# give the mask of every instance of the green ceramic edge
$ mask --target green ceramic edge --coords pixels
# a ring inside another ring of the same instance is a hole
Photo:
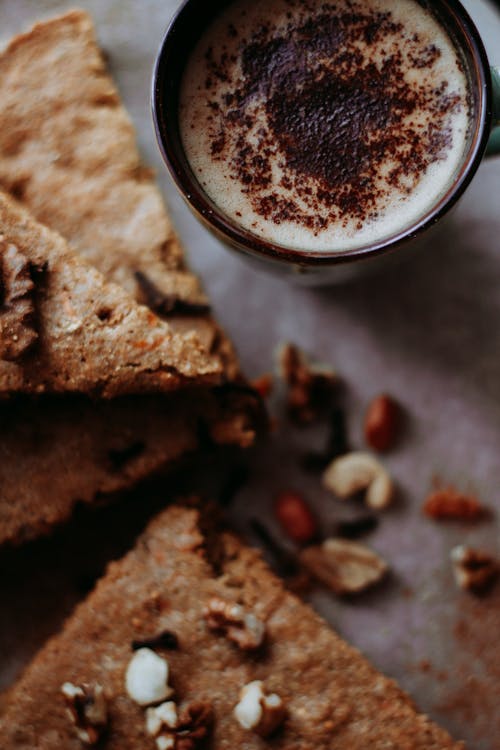
[[[500,67],[492,67],[491,69],[493,92],[493,128],[487,148],[486,154],[490,156],[500,154]]]

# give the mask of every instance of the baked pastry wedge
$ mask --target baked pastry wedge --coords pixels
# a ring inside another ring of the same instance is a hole
[[[0,722],[0,745],[3,750],[77,750],[93,743],[107,750],[154,750],[208,747],[218,750],[275,748],[329,750],[441,750],[464,747],[427,718],[417,712],[408,696],[391,680],[381,675],[354,649],[345,643],[307,606],[286,590],[255,551],[245,546],[232,534],[204,531],[205,523],[197,509],[172,506],[154,519],[135,546],[121,561],[111,563],[104,578],[64,625],[63,631],[48,642],[7,695]]]
[[[195,333],[209,351],[217,352],[224,359],[226,378],[237,376],[238,364],[230,343],[211,316],[209,304],[197,278],[186,268],[183,251],[166,210],[152,170],[145,166],[138,153],[134,129],[105,63],[90,16],[80,9],[37,24],[31,30],[14,38],[0,56],[0,185],[26,206],[39,221],[60,233],[80,255],[101,271],[106,278],[119,284],[136,298],[170,321],[173,327]]]
[[[8,196],[0,193],[0,258],[3,298],[0,310],[0,395],[15,392],[38,393],[76,392],[108,397],[130,393],[164,392],[186,385],[221,381],[222,365],[219,359],[206,351],[194,332],[174,330],[146,307],[137,303],[119,285],[107,283],[102,274],[79,257],[60,235],[35,221],[26,209],[17,204]]]
[[[81,396],[30,398],[24,397],[12,398],[0,404],[0,544],[19,545],[49,532],[69,518],[77,504],[89,505],[119,499],[120,494],[152,478],[168,487],[171,473],[201,450],[207,450],[208,445],[246,447],[254,442],[257,430],[263,429],[264,411],[250,390],[247,395],[223,386],[219,388],[188,390],[165,396],[130,396],[98,401]]]

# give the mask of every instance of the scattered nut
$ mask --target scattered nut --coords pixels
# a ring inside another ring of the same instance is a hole
[[[486,509],[475,497],[462,494],[452,487],[438,488],[428,496],[424,503],[422,510],[425,515],[436,520],[453,520],[469,522],[473,522],[483,518],[486,514]]]
[[[289,537],[298,543],[302,544],[311,542],[318,533],[317,523],[309,507],[303,497],[299,494],[292,492],[283,492],[277,498],[275,504],[275,514],[282,527]]]
[[[387,507],[392,501],[394,494],[394,487],[391,477],[379,461],[370,454],[363,452],[351,452],[334,460],[327,468],[323,475],[324,486],[342,499],[345,499],[366,488],[365,503],[374,510],[381,510]]]
[[[366,546],[353,542],[334,538],[324,541],[321,545],[309,547],[301,551],[299,558],[303,566],[316,578],[337,594],[349,594],[361,592],[377,583],[386,575],[388,568],[386,562]]]
[[[101,737],[107,725],[108,719],[106,700],[102,686],[98,684],[77,686],[67,681],[61,686],[61,691],[64,697],[67,709],[67,713],[75,727],[77,736],[84,744],[95,745]]]
[[[242,650],[253,650],[258,648],[262,645],[265,635],[265,624],[253,614],[245,611],[241,605],[225,601],[215,596],[208,603],[204,610],[204,616],[209,628],[221,631],[232,641],[238,645]]]
[[[282,699],[275,693],[266,695],[262,681],[253,681],[244,686],[240,693],[240,699],[234,710],[235,717],[243,729],[254,731],[262,737],[266,737],[273,733],[283,722],[286,712]]]
[[[477,593],[484,592],[495,581],[500,571],[500,566],[497,560],[491,555],[483,551],[470,548],[463,545],[460,545],[452,549],[450,557],[452,562],[456,581],[460,588]]]
[[[280,348],[278,355],[280,372],[281,376],[288,386],[288,394],[287,405],[290,418],[300,425],[309,424],[323,415],[330,404],[337,381],[337,377],[333,369],[310,364],[302,352],[294,345],[287,343]]]
[[[259,394],[261,398],[265,399],[271,394],[273,387],[273,376],[269,373],[265,373],[259,377],[254,379],[250,383],[251,387]]]
[[[400,409],[398,404],[390,397],[386,395],[380,395],[373,400],[369,406],[365,418],[364,430],[366,441],[371,448],[378,452],[384,452],[392,448],[396,441],[398,436],[400,421]]]
[[[135,652],[128,665],[126,673],[126,690],[131,699],[142,706],[152,705],[163,701],[172,695],[173,691],[168,685],[169,669],[168,662],[148,648],[141,648]]]

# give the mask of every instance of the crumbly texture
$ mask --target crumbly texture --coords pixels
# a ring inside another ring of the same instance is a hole
[[[35,319],[39,340],[26,355],[14,361],[0,360],[0,392],[71,392],[90,393],[107,397],[128,393],[166,391],[190,383],[218,382],[221,374],[221,363],[206,351],[194,332],[175,331],[146,307],[138,304],[119,285],[107,283],[101,273],[81,259],[67,244],[63,237],[34,220],[27,210],[5,194],[0,194],[0,252],[3,262],[13,247],[39,271],[35,286]]]
[[[145,396],[124,397],[96,403],[84,397],[29,399],[22,397],[0,404],[0,420],[2,427],[0,438],[0,544],[20,544],[46,533],[69,517],[77,503],[103,502],[149,477],[172,470],[179,462],[205,446],[208,439],[215,444],[247,446],[253,442],[258,424],[258,404],[250,394],[246,397],[221,390],[199,390],[159,397]]]
[[[134,129],[100,51],[91,18],[84,11],[76,10],[35,25],[30,31],[14,38],[0,56],[0,184],[28,207],[38,220],[61,233],[70,244],[108,279],[119,284],[140,301],[151,305],[155,311],[169,317],[172,327],[182,332],[195,332],[207,349],[218,353],[229,379],[238,376],[238,363],[230,342],[210,314],[199,281],[185,266],[182,248],[174,231],[152,171],[141,162],[136,143]],[[149,281],[156,291],[153,297],[145,291]]]
[[[174,699],[181,707],[194,702],[209,702],[215,713],[212,747],[226,750],[270,747],[291,750],[363,749],[438,750],[464,747],[415,710],[410,700],[394,682],[382,676],[354,649],[343,642],[310,608],[284,589],[260,558],[259,552],[245,547],[230,534],[204,535],[198,511],[174,506],[161,514],[142,535],[135,549],[119,562],[112,563],[96,589],[67,622],[61,634],[49,641],[8,694],[0,725],[0,746],[5,750],[46,750],[53,749],[78,750],[82,747],[66,714],[60,688],[63,682],[101,684],[108,698],[109,724],[102,747],[108,750],[154,750],[154,739],[145,735],[145,712],[128,697],[124,684],[125,671],[132,655],[131,642],[168,630],[178,636],[179,646],[176,650],[156,649],[170,664],[169,682],[175,689]],[[240,651],[229,639],[208,629],[203,616],[203,605],[215,596],[240,604],[266,622],[266,647],[258,656]],[[255,679],[263,681],[267,692],[276,692],[286,704],[287,714],[283,728],[266,742],[240,726],[232,714],[242,686]],[[208,561],[216,557],[217,569]]]

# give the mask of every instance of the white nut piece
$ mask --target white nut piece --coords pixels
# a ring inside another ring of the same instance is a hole
[[[97,744],[106,727],[108,718],[107,703],[102,685],[96,684],[84,684],[80,686],[66,681],[61,687],[61,691],[64,697],[66,704],[67,713],[75,728],[76,734],[82,743],[90,745]]]
[[[213,597],[208,603],[204,610],[204,616],[209,628],[223,633],[243,650],[254,650],[261,646],[265,637],[265,623],[251,612],[247,612],[241,605],[233,602],[228,602],[218,597]]]
[[[175,702],[169,701],[163,703],[156,707],[146,709],[146,731],[150,736],[157,737],[164,728],[171,729],[175,729],[178,724],[177,708]]]
[[[376,511],[386,508],[392,501],[394,494],[394,487],[392,479],[384,467],[375,457],[368,453],[359,451],[346,454],[336,459],[328,466],[323,475],[323,483],[326,488],[342,499],[346,499],[358,492],[366,489],[365,501],[368,506]]]
[[[128,665],[125,679],[127,692],[131,699],[141,706],[147,706],[159,703],[171,696],[173,692],[172,688],[168,686],[169,666],[167,661],[148,648],[142,648],[137,650]]]
[[[265,695],[263,683],[257,680],[249,683],[243,687],[240,693],[240,699],[234,710],[235,717],[242,728],[256,733],[263,737],[267,737],[278,728],[285,718],[285,708],[282,699],[275,693]]]

